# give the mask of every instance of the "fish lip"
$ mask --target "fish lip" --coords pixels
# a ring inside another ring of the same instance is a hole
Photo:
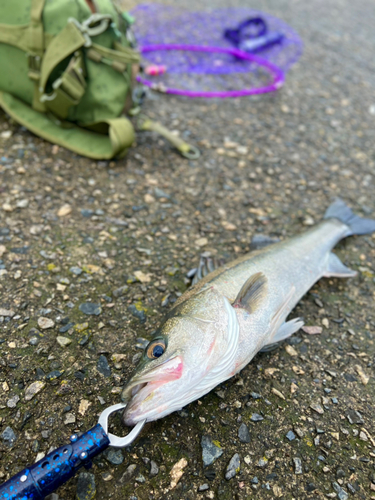
[[[121,394],[121,398],[123,402],[128,402],[134,398],[139,392],[153,380],[155,376],[157,376],[159,371],[163,372],[162,371],[166,364],[170,363],[177,358],[181,359],[177,353],[176,355],[166,360],[162,363],[145,373],[140,376],[134,376],[124,388]],[[164,382],[168,383],[172,379],[165,378]],[[138,386],[140,387],[133,394],[133,389]]]

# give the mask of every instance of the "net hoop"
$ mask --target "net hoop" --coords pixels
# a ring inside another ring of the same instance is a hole
[[[160,91],[167,94],[172,94],[194,98],[228,98],[239,97],[262,94],[276,91],[282,87],[285,81],[285,76],[282,70],[272,63],[261,57],[233,48],[201,46],[186,44],[155,44],[141,47],[140,50],[142,54],[158,51],[170,51],[174,50],[226,54],[254,63],[266,69],[272,78],[272,83],[265,86],[238,90],[226,91],[200,91],[186,90],[169,87],[165,87],[159,83],[153,82],[139,75],[137,77],[138,82],[152,89]]]

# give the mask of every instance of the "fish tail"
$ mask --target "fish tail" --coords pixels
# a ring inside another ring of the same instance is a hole
[[[353,213],[353,212],[345,203],[342,199],[338,198],[329,206],[324,216],[324,219],[335,218],[339,220],[348,226],[350,232],[347,233],[347,236],[354,235],[361,235],[370,233],[375,232],[375,220],[371,219],[363,218]]]

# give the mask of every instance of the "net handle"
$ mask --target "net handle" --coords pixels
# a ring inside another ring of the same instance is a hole
[[[273,79],[272,83],[262,87],[230,91],[214,92],[204,91],[193,91],[174,88],[169,88],[141,77],[139,74],[136,81],[153,89],[169,94],[173,94],[190,97],[218,98],[239,97],[261,94],[275,91],[279,89],[283,86],[285,80],[285,76],[283,71],[275,65],[261,57],[233,48],[190,45],[191,44],[155,44],[141,47],[140,51],[143,53],[166,50],[175,50],[199,52],[214,53],[221,53],[233,55],[235,57],[255,63],[263,67],[269,72]]]

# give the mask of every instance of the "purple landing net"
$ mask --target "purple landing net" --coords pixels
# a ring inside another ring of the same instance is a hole
[[[140,49],[155,45],[176,44],[236,49],[231,43],[224,38],[224,30],[237,28],[240,23],[252,17],[261,17],[266,22],[269,33],[279,33],[283,35],[281,41],[256,53],[257,57],[263,59],[280,72],[285,74],[292,65],[298,60],[302,53],[302,41],[291,27],[279,19],[259,11],[243,8],[229,8],[191,12],[180,8],[158,4],[140,4],[132,12],[135,18],[134,31]],[[145,63],[166,66],[166,72],[160,75],[147,77],[148,81],[160,86],[160,90],[171,89],[179,89],[184,96],[193,93],[223,93],[241,94],[244,89],[253,89],[252,93],[260,93],[276,89],[281,85],[273,85],[278,78],[270,69],[259,63],[236,57],[231,53],[206,52],[183,50],[155,50],[143,53]]]

